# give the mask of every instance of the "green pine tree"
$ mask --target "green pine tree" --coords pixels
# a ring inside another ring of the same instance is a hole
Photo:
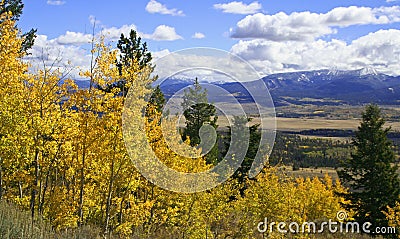
[[[23,9],[24,5],[22,1],[23,0],[4,0],[0,2],[0,15],[5,14],[3,13],[11,12],[13,21],[18,21],[23,12]],[[36,35],[37,29],[31,29],[31,30],[23,34],[22,35],[22,41],[21,52],[23,52],[27,53],[28,50],[33,46]]]
[[[162,112],[162,110],[166,102],[165,96],[164,95],[159,85],[157,85],[155,89],[154,89],[152,94],[149,100],[149,103],[154,105],[155,106],[157,111],[160,112]]]
[[[186,119],[186,127],[183,131],[182,137],[184,141],[188,137],[190,140],[190,146],[197,146],[201,143],[200,134],[199,135],[200,130],[203,125],[208,124],[212,126],[216,130],[218,126],[216,123],[218,118],[216,114],[216,109],[213,105],[208,103],[207,96],[207,90],[202,88],[198,82],[197,77],[195,80],[194,86],[185,91],[184,93],[182,105],[184,109],[184,115]],[[207,163],[212,164],[217,164],[219,155],[218,146],[218,140],[219,136],[217,134],[217,138],[216,142],[212,148],[207,154],[206,157]]]
[[[121,72],[122,67],[131,65],[132,60],[138,61],[141,70],[142,69],[147,66],[152,66],[151,62],[152,58],[151,54],[148,50],[146,42],[141,42],[141,37],[137,36],[137,33],[133,28],[130,32],[128,37],[126,37],[122,33],[119,40],[118,39],[117,47],[120,51],[120,58],[117,62],[117,66]]]
[[[234,116],[233,121],[233,127],[236,128],[239,134],[247,127],[249,131],[249,143],[247,151],[244,159],[241,165],[234,174],[233,177],[238,179],[239,183],[243,183],[247,177],[247,174],[250,169],[258,151],[260,143],[261,137],[261,132],[259,129],[260,124],[255,124],[249,127],[247,125],[247,123],[251,122],[252,118],[249,118],[241,116]],[[235,145],[231,145],[232,131],[232,127],[228,126],[229,131],[226,137],[225,144],[225,151],[227,152],[230,146],[231,147]],[[240,135],[236,135],[234,136],[236,139],[240,139]],[[244,142],[239,142],[239,144],[244,144]]]
[[[163,117],[164,116],[166,116],[170,113],[168,112],[163,112],[163,108],[166,102],[165,96],[161,90],[160,86],[158,85],[153,91],[148,101],[147,107],[146,110],[146,116],[149,121],[149,122],[153,120],[154,120],[154,114],[157,113],[161,113]],[[158,122],[161,123],[161,122],[162,121]]]
[[[121,33],[120,39],[118,40],[117,47],[119,49],[120,53],[119,57],[116,61],[116,65],[121,75],[122,73],[122,68],[131,66],[133,61],[138,61],[140,69],[147,67],[154,68],[151,63],[152,57],[147,47],[147,43],[142,41],[141,37],[138,37],[137,32],[132,29],[128,37]],[[118,82],[108,85],[104,88],[99,88],[106,92],[111,92],[115,88],[119,88],[125,97],[128,92],[128,88],[124,79],[118,80]]]
[[[343,183],[350,188],[350,193],[343,195],[351,202],[346,207],[355,211],[355,220],[361,223],[368,222],[372,223],[371,229],[380,226],[387,226],[388,222],[383,212],[387,210],[387,206],[394,207],[396,200],[398,200],[400,193],[400,182],[395,163],[395,155],[393,150],[391,141],[387,137],[390,128],[383,128],[385,121],[382,117],[379,107],[375,105],[368,105],[362,115],[362,121],[352,142],[355,147],[355,151],[350,158],[342,163],[342,169],[337,172]]]

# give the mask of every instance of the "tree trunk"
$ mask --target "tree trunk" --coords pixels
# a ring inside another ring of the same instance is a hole
[[[45,183],[43,187],[43,192],[41,198],[41,200],[39,200],[39,208],[38,210],[41,215],[43,212],[43,208],[45,201],[45,195],[47,190],[49,178],[50,171],[51,169],[51,164],[46,174],[46,176]]]
[[[118,218],[118,223],[121,224],[122,224],[123,218],[123,207],[124,199],[122,196],[122,199],[120,203],[120,206]]]
[[[2,200],[3,192],[3,180],[2,165],[2,159],[0,156],[0,201]]]
[[[22,184],[19,180],[18,185],[19,193],[19,197],[21,200],[23,196],[22,185]]]
[[[108,193],[107,197],[106,208],[106,216],[104,226],[104,233],[106,234],[108,233],[110,216],[111,202],[112,196],[112,192],[114,180],[114,160],[113,158],[111,164],[110,169],[111,173],[109,183]]]
[[[33,162],[33,164],[35,172],[34,178],[34,183],[32,187],[31,193],[30,206],[31,214],[32,218],[34,218],[35,212],[35,204],[37,192],[39,173],[39,150],[37,149],[35,149],[35,158]]]
[[[84,144],[83,148],[82,157],[82,164],[80,174],[80,188],[79,199],[78,218],[78,226],[82,226],[83,224],[83,204],[84,186],[84,170],[85,166],[86,148]]]

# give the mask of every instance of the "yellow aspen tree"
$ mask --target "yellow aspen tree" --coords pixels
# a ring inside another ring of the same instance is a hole
[[[100,96],[96,90],[78,89],[70,98],[68,103],[73,110],[72,118],[75,122],[75,127],[72,133],[72,158],[73,164],[71,165],[73,173],[71,176],[73,188],[77,190],[74,193],[77,204],[76,213],[78,218],[77,225],[82,225],[89,221],[91,216],[97,212],[94,206],[96,202],[94,197],[96,192],[96,184],[94,180],[96,167],[100,167],[102,151],[102,144],[104,136],[104,130],[101,123],[98,99]]]
[[[104,44],[102,38],[93,51],[97,54],[94,67],[89,71],[83,73],[83,75],[91,79],[91,84],[93,87],[88,90],[89,96],[84,100],[90,99],[91,106],[89,111],[97,113],[95,129],[102,134],[95,138],[97,147],[96,152],[92,152],[95,156],[85,174],[91,174],[91,179],[98,189],[94,191],[91,199],[98,205],[94,217],[88,220],[93,220],[101,224],[105,233],[116,228],[122,233],[129,233],[129,226],[137,224],[134,220],[142,220],[139,218],[133,218],[127,213],[138,213],[134,210],[144,209],[134,205],[132,192],[136,191],[140,180],[140,176],[133,166],[127,154],[122,134],[122,112],[124,101],[124,95],[118,87],[113,88],[109,91],[104,89],[123,79],[126,83],[126,87],[139,92],[138,99],[144,100],[144,95],[150,81],[142,80],[150,78],[143,75],[149,74],[148,69],[142,68],[133,60],[129,67],[125,67],[120,70],[115,66],[117,51],[112,49]],[[79,213],[84,210],[78,209]],[[79,205],[83,204],[81,199]],[[137,117],[143,117],[138,114]],[[82,179],[86,179],[83,175]],[[144,211],[143,215],[147,215]]]
[[[25,96],[26,99],[24,103],[26,117],[28,119],[26,124],[27,128],[26,134],[29,141],[30,148],[29,155],[31,166],[30,172],[32,181],[31,184],[30,209],[33,217],[35,213],[35,209],[41,213],[43,209],[51,169],[58,158],[59,148],[61,142],[58,141],[58,136],[64,131],[63,124],[62,109],[61,105],[63,100],[67,97],[69,88],[68,83],[61,84],[61,73],[57,70],[53,71],[48,68],[44,67],[44,69],[38,71],[35,75],[31,75],[26,79]]]
[[[20,151],[16,139],[19,138],[20,126],[25,120],[22,108],[20,106],[23,101],[24,81],[26,78],[27,65],[21,61],[22,54],[21,49],[22,40],[18,36],[18,31],[15,27],[15,22],[11,20],[12,17],[10,13],[0,15],[0,93],[0,171],[0,200],[4,197],[10,199],[16,194],[12,193],[14,189],[10,187],[10,182],[15,180],[14,173],[19,174],[21,169],[20,162],[16,162],[15,159],[19,159],[23,156],[19,154]]]
[[[244,197],[240,203],[242,207],[247,207],[247,210],[251,216],[247,218],[248,228],[257,228],[257,224],[267,218],[269,222],[284,222],[288,224],[292,222],[296,222],[300,225],[305,222],[312,222],[329,219],[336,220],[336,214],[341,208],[342,198],[336,196],[335,192],[339,190],[344,190],[340,184],[332,185],[331,179],[326,175],[324,182],[317,178],[297,178],[295,179],[278,174],[274,168],[264,170],[254,181],[250,181]],[[275,233],[270,234],[269,229],[265,232],[263,232],[264,236],[277,237],[278,239],[281,235],[275,229]],[[255,236],[260,234],[257,230]]]
[[[101,114],[101,124],[104,128],[105,137],[102,158],[104,159],[101,176],[106,178],[97,180],[104,185],[103,199],[104,205],[104,216],[103,229],[105,233],[108,233],[111,224],[115,224],[110,221],[112,215],[118,214],[118,210],[122,200],[119,197],[117,193],[119,185],[131,178],[127,174],[130,164],[129,159],[126,153],[122,135],[122,124],[121,120],[123,104],[123,95],[120,88],[113,88],[110,92],[104,91],[100,101],[102,101],[100,110]],[[102,43],[98,44],[99,56],[96,60],[97,66],[94,70],[94,84],[101,89],[107,85],[111,85],[121,79],[120,75],[115,63],[117,51],[109,49]]]

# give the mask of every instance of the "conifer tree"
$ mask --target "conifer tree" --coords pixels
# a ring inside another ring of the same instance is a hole
[[[186,127],[183,132],[183,140],[189,137],[191,146],[197,146],[201,143],[200,132],[201,127],[206,124],[210,125],[215,129],[218,127],[216,123],[218,117],[216,114],[216,109],[213,105],[208,103],[207,94],[207,90],[202,88],[199,83],[196,77],[194,84],[194,86],[184,93],[182,105],[184,109],[184,115],[186,119]],[[212,164],[217,163],[218,159],[218,139],[210,151],[206,154],[207,163]]]
[[[261,132],[259,129],[260,124],[255,124],[247,128],[249,129],[249,143],[247,151],[244,159],[241,165],[237,170],[233,176],[233,177],[238,179],[240,183],[244,182],[247,174],[250,169],[253,162],[255,158],[260,144],[261,136]],[[234,116],[233,121],[234,125],[233,128],[240,129],[242,130],[238,130],[239,134],[245,129],[247,123],[251,122],[252,118],[250,118],[239,116]],[[225,149],[227,152],[230,146],[231,148],[232,132],[232,127],[228,126],[229,132],[228,130],[227,140],[225,143]],[[241,135],[234,135],[235,138],[239,138]]]
[[[123,68],[128,68],[134,65],[138,65],[140,70],[147,67],[153,68],[151,62],[152,58],[151,54],[148,50],[146,42],[142,42],[141,37],[138,36],[135,30],[132,29],[127,37],[122,33],[119,40],[118,39],[117,47],[120,53],[118,59],[116,59],[116,65],[118,69],[120,75],[122,75]],[[104,91],[109,93],[115,88],[119,88],[122,95],[126,96],[129,89],[126,84],[126,79],[120,79],[120,80],[100,89]]]
[[[24,3],[23,5],[22,0],[4,0],[0,2],[0,15],[11,12],[12,15],[11,20],[16,21],[18,21],[23,11]],[[23,34],[21,38],[22,38],[21,52],[25,53],[33,46],[36,35],[37,29],[31,29],[30,31]]]
[[[165,112],[163,113],[163,108],[166,102],[165,96],[164,95],[159,85],[157,85],[154,89],[148,101],[148,104],[146,110],[146,118],[147,116],[148,120],[152,120],[157,117],[155,117],[155,113],[162,113],[163,117],[166,114],[168,114],[168,112]]]
[[[350,158],[342,163],[342,169],[338,173],[339,177],[345,185],[350,187],[350,192],[344,195],[346,199],[351,202],[346,207],[355,211],[355,220],[362,223],[367,222],[372,223],[372,228],[380,226],[387,226],[388,223],[384,213],[388,207],[394,207],[399,197],[400,191],[400,181],[397,172],[397,166],[395,166],[395,155],[392,149],[392,145],[387,136],[390,128],[383,128],[385,121],[382,117],[379,107],[375,105],[368,105],[362,115],[362,121],[354,138],[352,143],[355,147],[355,151]]]

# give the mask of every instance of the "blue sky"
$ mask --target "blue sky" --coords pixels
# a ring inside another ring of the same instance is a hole
[[[38,38],[32,53],[32,59],[43,53],[44,49],[51,55],[58,54],[66,61],[70,61],[76,66],[85,67],[88,47],[86,43],[92,30],[92,24],[96,19],[96,34],[108,34],[111,41],[116,40],[119,34],[133,28],[137,30],[148,44],[149,48],[156,56],[191,47],[211,47],[225,50],[235,54],[249,61],[261,75],[279,72],[328,68],[350,69],[366,67],[372,67],[384,73],[395,75],[400,74],[398,67],[400,59],[400,30],[400,1],[392,0],[367,0],[363,1],[343,0],[333,0],[329,1],[313,0],[302,1],[294,0],[266,1],[194,0],[177,1],[161,0],[131,0],[101,1],[87,0],[83,1],[73,0],[37,0],[24,2],[25,6],[19,25],[25,31],[34,28],[38,29]]]

